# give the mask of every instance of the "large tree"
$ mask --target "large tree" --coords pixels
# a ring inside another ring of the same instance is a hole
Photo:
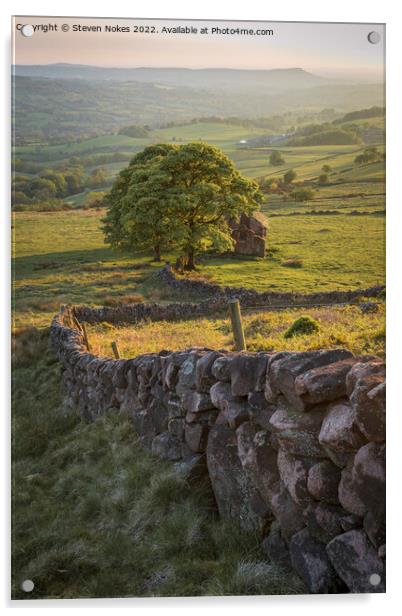
[[[108,211],[104,221],[104,230],[107,242],[117,248],[154,249],[155,260],[159,261],[161,257],[161,251],[172,245],[177,234],[171,223],[172,215],[164,197],[164,190],[168,184],[169,178],[161,173],[159,167],[160,162],[174,146],[165,144],[148,147],[133,157],[128,167],[122,170],[115,181],[107,198]]]
[[[221,150],[205,143],[196,142],[180,146],[170,152],[168,156],[161,161],[161,170],[168,173],[172,180],[167,197],[173,201],[175,214],[179,219],[180,233],[178,245],[185,258],[185,267],[190,270],[195,268],[195,257],[197,253],[210,249],[223,252],[232,248],[234,244],[228,222],[231,219],[238,219],[241,213],[249,214],[258,207],[263,197],[256,183],[244,178],[235,168],[233,163]]]
[[[231,160],[218,149],[206,143],[197,142],[179,146],[171,145],[149,146],[132,160],[129,167],[120,174],[111,191],[109,212],[105,220],[106,239],[113,245],[122,246],[130,245],[137,248],[152,247],[159,258],[161,250],[168,246],[178,248],[184,256],[186,269],[194,269],[196,254],[211,248],[221,253],[234,247],[228,220],[238,218],[243,213],[249,214],[258,208],[263,197],[256,183],[245,178],[236,170]]]

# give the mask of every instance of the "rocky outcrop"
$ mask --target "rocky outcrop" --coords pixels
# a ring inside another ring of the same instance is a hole
[[[234,353],[198,348],[149,354],[123,360],[100,358],[88,352],[79,324],[70,312],[54,317],[51,328],[51,342],[61,364],[65,406],[91,421],[110,409],[130,414],[141,443],[155,455],[172,462],[179,473],[191,483],[204,479],[210,482],[220,515],[237,520],[242,527],[261,534],[262,547],[270,560],[294,569],[306,583],[311,593],[354,592],[385,592],[385,383],[384,364],[378,358],[357,358],[345,350],[322,350],[300,353]],[[99,319],[99,309],[79,308],[79,316],[89,321]],[[138,312],[149,316],[149,309],[143,305]]]

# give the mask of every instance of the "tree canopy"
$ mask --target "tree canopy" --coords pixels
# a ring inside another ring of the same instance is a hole
[[[284,165],[285,161],[281,152],[276,150],[274,150],[270,155],[269,159],[270,165],[275,166],[279,166]]]
[[[186,270],[195,268],[195,255],[211,248],[221,253],[234,247],[228,220],[237,220],[242,213],[249,214],[258,208],[263,197],[256,183],[243,177],[235,168],[231,160],[220,150],[206,143],[197,142],[183,145],[165,144],[149,146],[133,157],[128,167],[119,174],[108,197],[109,207],[104,223],[105,238],[112,246],[136,249],[154,249],[155,259],[160,259],[162,251],[168,248],[179,250],[184,257]]]

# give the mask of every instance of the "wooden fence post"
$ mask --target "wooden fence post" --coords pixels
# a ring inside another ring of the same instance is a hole
[[[82,330],[83,335],[85,344],[87,348],[88,352],[91,352],[91,345],[90,345],[86,329],[85,323],[81,323],[80,325]]]
[[[120,359],[121,357],[118,345],[117,344],[114,340],[113,342],[112,340],[111,345],[115,359]]]
[[[239,351],[246,350],[246,344],[244,332],[241,319],[240,303],[238,299],[229,300],[229,305],[230,315],[233,333],[235,346],[235,350]]]
[[[91,347],[84,322],[80,323],[78,319],[75,314],[74,306],[70,306],[69,304],[60,304],[60,314],[64,317],[63,319],[65,324],[72,328],[76,328],[83,336],[85,345],[87,348],[88,352],[91,352]]]

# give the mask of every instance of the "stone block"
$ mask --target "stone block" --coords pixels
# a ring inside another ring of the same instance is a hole
[[[218,507],[219,512],[222,517],[237,520],[244,529],[255,530],[261,527],[261,519],[252,511],[251,500],[253,494],[256,490],[250,481],[246,470],[242,468],[237,452],[236,434],[228,426],[216,424],[210,430],[207,446],[207,465],[212,487]]]
[[[295,455],[319,458],[326,458],[327,454],[323,449],[318,440],[318,436],[322,422],[326,414],[327,410],[325,406],[310,413],[297,413],[293,411],[286,405],[280,405],[270,419],[271,428],[277,439],[280,447],[286,451]]]
[[[338,362],[312,369],[297,376],[295,380],[295,395],[299,397],[298,409],[302,410],[307,410],[316,405],[325,402],[333,401],[346,396],[346,377],[356,360],[352,357]]]
[[[353,357],[352,353],[343,349],[326,351],[310,351],[298,353],[290,353],[278,358],[272,357],[268,363],[267,378],[270,392],[274,395],[282,394],[291,406],[296,410],[302,411],[306,410],[303,402],[296,388],[296,379],[301,375],[311,370],[349,359]]]
[[[307,506],[313,499],[307,489],[307,480],[309,469],[315,460],[308,458],[297,457],[285,451],[280,449],[278,453],[277,460],[278,467],[280,478],[291,496],[296,503],[303,507]]]
[[[334,538],[327,546],[327,550],[330,560],[338,575],[346,584],[351,593],[380,593],[385,592],[385,572],[383,563],[376,551],[367,538],[364,531],[355,529]],[[379,583],[375,584],[371,583],[373,579]]]
[[[265,430],[271,430],[272,428],[270,421],[273,414],[277,409],[277,405],[269,404],[266,400],[263,392],[249,392],[247,400],[248,402],[248,411],[250,420],[257,426]]]
[[[356,414],[354,408],[346,402],[341,402],[330,405],[328,412],[323,421],[319,436],[319,443],[338,453],[348,453],[356,451],[367,441],[360,431],[356,421]]]
[[[329,559],[324,545],[311,536],[307,529],[303,529],[292,537],[289,544],[290,553],[292,566],[303,580],[312,594],[321,594],[336,593],[342,590],[342,585]]]
[[[202,423],[190,423],[185,425],[185,439],[188,446],[192,452],[196,452],[200,453],[205,451],[206,446],[208,438],[209,428],[208,424]]]
[[[212,385],[217,381],[216,377],[212,373],[212,367],[216,359],[222,355],[217,352],[213,351],[204,354],[198,361],[196,367],[196,387],[197,391],[201,392],[208,393]]]
[[[308,472],[307,484],[307,488],[309,492],[316,500],[335,505],[339,504],[338,488],[341,477],[341,472],[338,467],[328,460],[322,460],[311,466]]]
[[[230,364],[231,390],[233,396],[247,396],[250,391],[263,391],[265,382],[267,362],[267,355],[262,353],[240,353],[234,357]]]
[[[291,569],[291,560],[288,546],[282,535],[279,523],[274,521],[271,525],[269,534],[264,539],[261,546],[263,551],[270,561],[285,569]]]

